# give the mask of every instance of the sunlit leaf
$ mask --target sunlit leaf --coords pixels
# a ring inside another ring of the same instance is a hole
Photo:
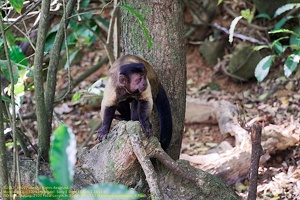
[[[288,77],[294,72],[297,67],[299,63],[300,57],[300,50],[298,50],[293,53],[294,54],[289,55],[284,65],[284,73],[286,77]]]
[[[260,82],[264,80],[264,78],[268,75],[270,67],[275,57],[275,55],[270,55],[265,57],[257,64],[257,65],[255,69],[255,75],[256,79]]]
[[[270,46],[266,45],[257,45],[259,46],[255,46],[253,49],[254,51],[258,51],[262,49],[268,48],[269,50]]]
[[[243,18],[242,16],[238,16],[240,17],[236,17],[231,23],[229,31],[229,42],[232,43],[233,42],[233,38],[235,26],[236,26],[239,20]]]
[[[298,8],[300,5],[299,3],[293,3],[289,4],[286,4],[280,7],[276,10],[274,14],[274,18],[289,10],[291,10],[295,8]]]
[[[293,31],[288,29],[278,29],[280,30],[275,30],[269,31],[269,34],[282,33],[287,33],[298,36],[299,38],[300,35]]]
[[[250,9],[245,9],[247,10],[242,10],[241,12],[241,16],[246,19],[249,24],[251,23],[254,17],[254,11],[250,11]]]
[[[72,100],[70,101],[74,102],[79,101],[81,96],[79,92],[77,92],[72,96]]]

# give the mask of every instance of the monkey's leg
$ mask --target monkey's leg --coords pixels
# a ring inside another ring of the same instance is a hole
[[[148,115],[149,111],[149,102],[147,101],[138,101],[138,114],[139,120],[142,126],[143,131],[148,138],[151,134],[151,126]]]
[[[135,121],[139,121],[138,108],[138,101],[134,99],[133,99],[130,105],[131,107],[131,120]]]
[[[131,100],[127,100],[125,101],[119,102],[116,109],[120,114],[121,115],[115,115],[115,118],[118,120],[124,120],[129,121],[131,119],[131,115],[130,104]]]
[[[98,132],[96,139],[97,140],[101,141],[109,132],[111,124],[115,114],[116,108],[116,106],[112,106],[108,107],[105,107],[101,109],[105,109],[104,112],[102,126],[98,129],[97,134]]]

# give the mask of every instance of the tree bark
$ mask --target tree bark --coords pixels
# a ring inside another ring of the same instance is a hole
[[[43,158],[48,161],[48,154],[50,146],[50,138],[52,131],[52,117],[54,105],[54,99],[56,83],[56,79],[58,64],[60,56],[61,47],[64,40],[64,34],[72,12],[76,2],[75,0],[69,0],[66,6],[66,10],[64,13],[60,23],[60,28],[58,29],[50,56],[50,62],[48,68],[46,86],[45,90],[43,85],[44,79],[42,71],[44,54],[44,48],[46,36],[47,27],[49,15],[50,5],[50,1],[43,1],[42,3],[41,20],[39,26],[37,42],[36,54],[34,62],[34,75],[35,94],[36,104],[36,110],[38,126],[39,139],[39,158]]]
[[[146,1],[132,0],[125,0],[121,1],[121,5],[127,5],[135,9],[142,15],[145,20],[145,25],[149,31],[149,34],[153,42],[153,46],[149,49],[147,45],[147,40],[136,17],[132,13],[122,10],[122,46],[124,54],[131,54],[139,56],[145,59],[154,67],[160,78],[169,98],[173,119],[173,134],[171,144],[168,150],[168,154],[174,159],[178,159],[180,152],[183,131],[185,111],[186,83],[185,50],[183,19],[183,13],[182,2],[179,0],[167,0],[163,1],[153,0]],[[158,123],[156,120],[153,124],[154,133],[158,132]]]
[[[35,91],[36,111],[38,127],[39,139],[39,156],[47,160],[48,156],[48,152],[50,147],[50,135],[49,140],[45,137],[43,133],[47,128],[47,120],[44,98],[44,89],[43,84],[44,80],[43,75],[43,65],[44,51],[44,47],[46,39],[47,30],[49,14],[50,10],[50,0],[46,0],[42,1],[41,14],[38,30],[37,40],[36,47],[36,52],[34,60],[34,83]]]
[[[0,175],[1,173],[0,180],[0,188],[3,189],[4,189],[4,187],[9,185],[8,182],[8,172],[6,156],[6,151],[4,130],[3,117],[3,113],[4,107],[1,97],[0,99]],[[6,199],[7,198],[4,198],[3,193],[2,193],[1,197],[4,199]],[[1,83],[0,86],[0,92],[2,91],[1,88]],[[0,77],[2,75],[1,71],[0,73]],[[0,94],[1,96],[1,92]]]

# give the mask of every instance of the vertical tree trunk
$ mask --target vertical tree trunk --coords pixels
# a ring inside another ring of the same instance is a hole
[[[178,159],[180,151],[182,138],[185,112],[186,80],[185,49],[183,18],[183,6],[181,0],[151,0],[147,1],[133,0],[121,0],[122,5],[127,5],[136,9],[145,19],[145,24],[149,31],[150,36],[153,42],[152,48],[148,49],[147,40],[141,28],[138,20],[132,13],[122,10],[122,40],[123,52],[126,54],[130,54],[137,55],[143,58],[153,65],[158,74],[167,93],[170,101],[173,119],[173,135],[171,144],[168,151],[169,155],[174,159]],[[155,125],[159,123],[154,123]]]
[[[8,169],[6,157],[6,151],[4,130],[4,126],[3,121],[4,121],[3,117],[4,111],[4,106],[2,101],[1,94],[2,89],[1,88],[1,83],[0,85],[0,175],[1,173],[0,180],[0,187],[2,190],[2,194],[1,196],[3,199],[7,199],[5,198],[4,197],[4,187],[9,185],[8,178]],[[0,71],[0,78],[2,74]]]

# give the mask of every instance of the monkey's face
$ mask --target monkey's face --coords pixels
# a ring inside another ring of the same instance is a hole
[[[129,88],[127,88],[130,92],[134,94],[141,93],[146,90],[147,86],[148,86],[147,83],[146,75],[144,74],[139,73],[135,73],[130,76],[130,81]]]

